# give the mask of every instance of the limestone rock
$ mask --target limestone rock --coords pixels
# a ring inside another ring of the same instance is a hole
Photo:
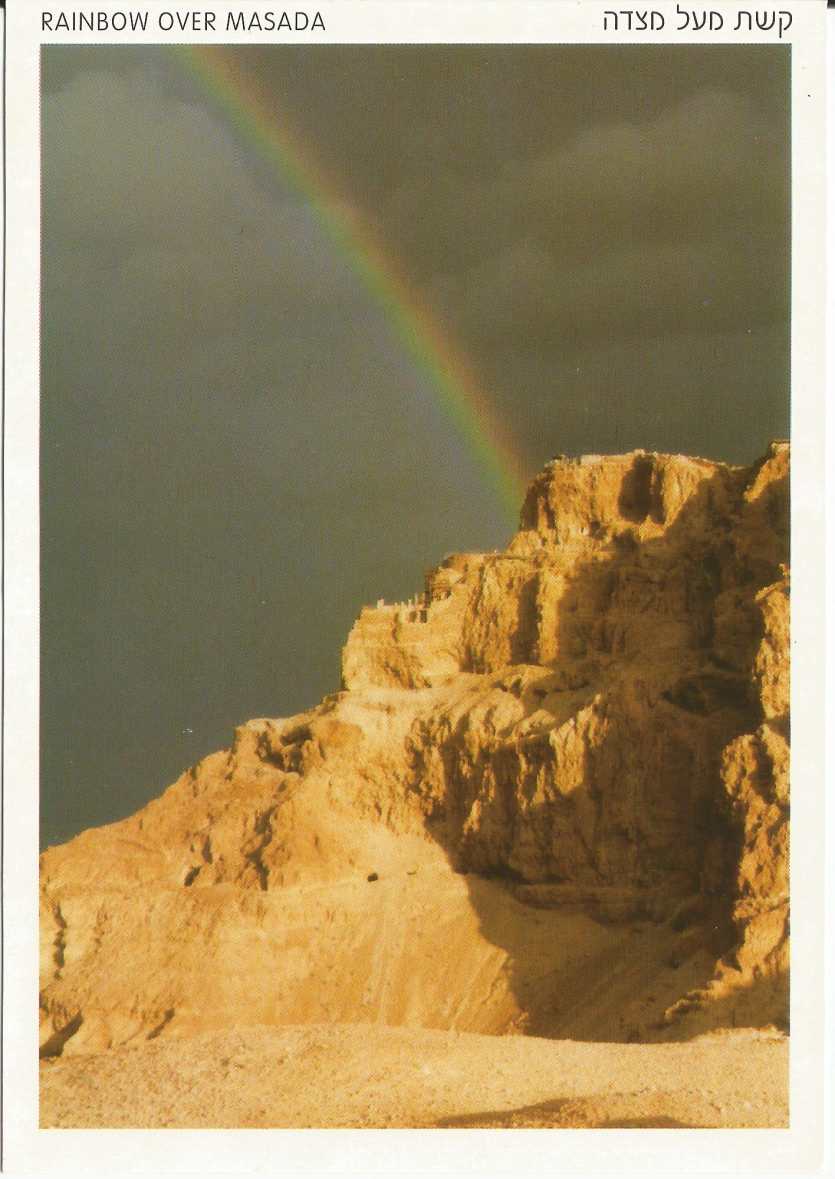
[[[138,814],[47,851],[42,858],[42,1043],[45,1056],[92,1051],[143,1037],[172,1036],[231,1026],[333,1021],[381,1023],[611,1040],[680,1037],[715,1026],[786,1022],[788,790],[788,446],[778,443],[752,468],[647,452],[555,460],[533,481],[521,512],[520,529],[504,552],[453,556],[427,575],[424,591],[408,603],[362,609],[344,648],[342,690],[295,718],[253,720],[237,729],[230,749],[208,756]]]

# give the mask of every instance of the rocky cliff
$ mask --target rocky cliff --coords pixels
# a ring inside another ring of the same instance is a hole
[[[251,721],[237,730],[230,750],[208,756],[135,816],[47,851],[42,858],[42,1053],[97,1051],[135,1038],[184,1035],[232,1024],[367,1022],[594,1039],[682,1039],[713,1026],[785,1024],[787,1017],[788,917],[788,444],[777,443],[751,468],[653,453],[554,459],[534,481],[522,508],[519,530],[504,552],[450,556],[411,602],[363,609],[343,649],[343,689],[301,716]]]

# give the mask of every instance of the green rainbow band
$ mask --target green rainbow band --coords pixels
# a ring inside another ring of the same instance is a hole
[[[225,45],[171,45],[171,51],[216,103],[239,135],[254,145],[262,157],[275,167],[283,178],[308,199],[326,233],[347,259],[367,290],[383,310],[396,335],[429,380],[437,401],[475,460],[511,521],[515,523],[525,490],[525,464],[503,428],[469,365],[425,306],[420,304],[393,261],[370,232],[339,198],[339,192],[284,120],[281,125],[252,80],[243,76]]]

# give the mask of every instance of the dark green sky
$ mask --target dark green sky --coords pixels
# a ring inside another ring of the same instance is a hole
[[[253,716],[292,714],[338,686],[338,652],[359,606],[380,596],[403,598],[421,587],[423,571],[453,549],[501,546],[510,526],[488,483],[347,260],[335,252],[310,205],[236,135],[216,106],[158,47],[51,47],[43,49],[42,607],[42,836],[45,844],[134,811],[199,757],[228,743],[233,726]],[[748,462],[788,429],[788,51],[781,46],[239,47],[240,70],[251,74],[400,264],[417,296],[456,337],[533,472],[554,452],[619,451],[641,446]]]

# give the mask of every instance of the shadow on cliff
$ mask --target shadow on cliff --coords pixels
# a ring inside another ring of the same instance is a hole
[[[530,583],[518,594],[519,616],[512,655],[524,669],[517,692],[528,714],[544,706],[537,675],[568,670],[570,711],[594,708],[594,729],[583,751],[582,780],[567,794],[541,788],[551,750],[546,732],[539,748],[513,741],[484,753],[480,780],[456,783],[454,748],[447,759],[447,808],[427,821],[428,832],[440,843],[456,871],[464,873],[483,936],[506,952],[509,981],[528,1034],[571,1039],[617,1041],[687,1039],[708,1027],[734,1026],[736,1012],[745,1012],[756,1025],[759,1009],[780,1010],[765,979],[703,1007],[702,1017],[663,1022],[663,1012],[685,995],[699,994],[714,976],[717,960],[732,953],[740,936],[731,919],[744,832],[731,813],[720,776],[722,749],[736,737],[754,730],[762,718],[751,672],[763,631],[754,595],[779,576],[779,562],[788,558],[787,480],[768,485],[761,502],[744,503],[743,492],[758,470],[718,471],[702,480],[662,535],[641,535],[643,521],[665,524],[665,508],[653,456],[639,455],[621,483],[618,521],[591,521],[596,553],[574,567],[556,608],[556,626],[544,635],[537,593]],[[556,894],[576,885],[582,902],[569,912]],[[755,540],[745,548],[738,539],[746,527]],[[540,584],[548,575],[547,560],[536,572]],[[497,903],[497,885],[512,895]],[[473,822],[472,803],[479,799],[479,817]]]

